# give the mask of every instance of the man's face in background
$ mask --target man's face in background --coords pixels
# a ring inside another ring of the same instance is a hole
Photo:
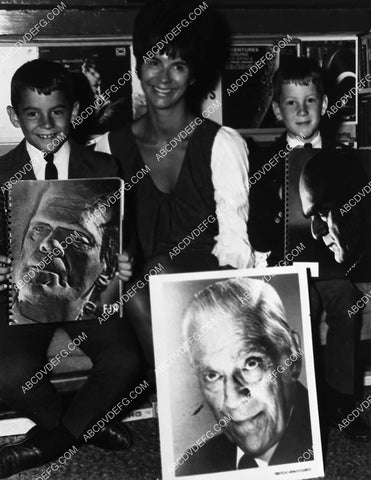
[[[22,280],[28,274],[31,279],[20,289],[18,298],[22,315],[37,321],[54,321],[73,320],[77,315],[76,304],[90,289],[100,274],[104,272],[106,265],[100,258],[103,231],[102,224],[105,220],[101,216],[93,221],[88,221],[88,212],[83,209],[82,199],[76,196],[75,202],[73,197],[65,194],[52,185],[43,196],[35,213],[31,219],[24,237],[20,258],[15,271],[15,282]],[[43,319],[39,318],[42,311],[46,312]],[[30,275],[30,270],[36,273]],[[39,267],[44,264],[44,268]]]
[[[240,447],[244,452],[256,457],[262,456],[281,439],[286,427],[291,408],[291,392],[295,383],[283,373],[278,376],[276,380],[272,381],[271,373],[276,366],[268,352],[265,352],[262,346],[256,347],[245,338],[247,334],[239,331],[232,318],[221,317],[215,321],[218,327],[209,330],[201,337],[192,351],[194,367],[197,373],[202,392],[217,421],[223,418],[231,419],[223,430],[229,439]]]
[[[299,188],[302,206],[304,216],[311,219],[311,225],[312,235],[316,240],[322,239],[326,246],[333,252],[336,262],[340,263],[344,263],[351,257],[357,254],[356,250],[360,232],[360,227],[358,218],[355,210],[347,212],[343,215],[340,212],[341,205],[338,205],[326,197],[326,185],[322,182],[309,182],[305,175],[301,175]]]

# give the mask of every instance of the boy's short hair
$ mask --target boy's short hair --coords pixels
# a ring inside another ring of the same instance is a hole
[[[11,80],[11,102],[13,107],[16,112],[21,102],[23,92],[27,89],[35,91],[39,94],[49,95],[52,92],[58,90],[64,92],[71,107],[76,99],[74,85],[72,75],[64,68],[62,64],[42,59],[35,59],[24,64],[16,71]]]
[[[142,64],[150,59],[148,52],[164,54],[174,58],[178,55],[188,63],[195,81],[190,90],[203,96],[215,87],[221,71],[227,60],[229,53],[229,45],[230,35],[228,27],[223,18],[216,10],[205,2],[189,0],[149,0],[140,10],[134,21],[133,38],[133,44],[137,70],[139,77]],[[162,40],[163,47],[158,51],[156,44]],[[173,37],[168,40],[167,35]],[[192,14],[193,20],[188,16]]]
[[[280,60],[280,65],[273,77],[273,100],[279,102],[283,84],[292,83],[303,85],[309,85],[310,81],[314,84],[318,93],[322,98],[325,93],[323,74],[322,70],[316,61],[310,58],[287,56],[283,56]]]

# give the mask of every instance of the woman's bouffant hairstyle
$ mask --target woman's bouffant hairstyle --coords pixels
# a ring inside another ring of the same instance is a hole
[[[140,78],[142,64],[149,61],[152,54],[166,54],[174,59],[177,55],[188,63],[195,82],[189,88],[187,94],[188,107],[198,114],[200,103],[207,93],[215,87],[221,72],[228,58],[230,37],[229,30],[224,18],[212,7],[205,2],[189,0],[149,0],[139,12],[134,21],[133,42],[134,52],[138,74]]]

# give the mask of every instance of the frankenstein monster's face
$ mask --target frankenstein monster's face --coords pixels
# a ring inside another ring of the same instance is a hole
[[[43,322],[73,320],[78,314],[77,307],[81,301],[89,292],[101,273],[105,271],[106,265],[100,254],[102,245],[103,224],[106,219],[99,217],[92,221],[88,221],[88,213],[83,207],[83,203],[79,197],[74,198],[63,196],[61,191],[52,185],[43,196],[28,226],[24,239],[20,258],[15,273],[15,282],[24,281],[25,285],[20,289],[18,298],[22,315],[37,322]],[[42,265],[42,261],[45,267],[37,271],[36,265]]]

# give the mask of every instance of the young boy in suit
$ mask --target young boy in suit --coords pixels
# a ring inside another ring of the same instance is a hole
[[[283,59],[273,78],[273,99],[272,106],[276,118],[284,123],[286,130],[270,149],[257,160],[261,167],[272,157],[278,158],[278,163],[257,180],[252,169],[251,178],[249,233],[251,244],[258,251],[270,251],[267,265],[274,266],[284,257],[284,209],[283,192],[285,173],[285,158],[293,148],[316,148],[343,147],[330,140],[321,127],[321,118],[326,112],[328,102],[321,69],[313,59],[290,57]],[[332,423],[337,424],[351,412],[355,405],[354,399],[356,388],[356,334],[362,313],[358,312],[350,322],[346,309],[358,301],[362,294],[348,278],[311,281],[310,292],[313,323],[319,322],[322,309],[326,311],[328,328],[325,358],[326,396]],[[371,428],[359,417],[343,431],[344,435],[355,441],[371,441]]]
[[[137,345],[129,324],[113,318],[102,327],[97,319],[61,324],[71,339],[85,331],[87,337],[80,347],[92,360],[93,366],[86,382],[65,410],[62,400],[48,380],[43,380],[25,393],[21,387],[38,371],[43,368],[49,344],[56,328],[55,324],[9,326],[7,318],[7,280],[11,270],[10,261],[6,256],[5,223],[4,215],[2,219],[0,262],[0,397],[12,408],[31,418],[36,424],[23,441],[13,445],[7,444],[0,449],[0,478],[4,478],[20,471],[42,465],[58,457],[72,446],[81,443],[84,432],[109,411],[139,380],[139,359]],[[1,196],[4,203],[4,190],[8,188],[10,179],[19,178],[16,173],[21,171],[24,179],[52,179],[116,177],[121,175],[113,156],[93,152],[69,140],[70,124],[78,113],[79,104],[75,101],[73,81],[69,73],[60,64],[39,59],[27,63],[20,67],[13,76],[11,87],[11,105],[7,109],[12,125],[21,128],[25,138],[18,146],[0,158],[0,172]],[[118,421],[103,428],[92,440],[95,445],[111,449],[126,449],[130,444],[130,433]],[[123,281],[131,276],[131,266],[125,253],[119,256],[119,276]]]
[[[318,65],[311,59],[291,57],[281,59],[281,66],[275,73],[273,80],[273,99],[272,106],[276,118],[284,123],[286,130],[276,141],[273,146],[259,153],[256,161],[257,165],[251,170],[251,203],[255,205],[251,212],[249,230],[255,248],[259,251],[271,251],[268,261],[269,266],[275,266],[283,255],[284,221],[284,206],[282,198],[283,192],[285,168],[285,158],[293,148],[302,147],[306,144],[314,148],[322,148],[327,147],[329,142],[321,135],[320,128],[321,117],[325,114],[328,102],[327,96],[324,91],[324,84],[321,71]],[[275,156],[278,160],[278,164],[271,169],[256,182],[253,174],[266,162]]]

